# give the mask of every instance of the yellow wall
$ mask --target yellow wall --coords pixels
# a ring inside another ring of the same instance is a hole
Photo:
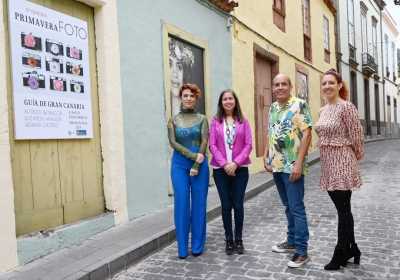
[[[242,108],[252,127],[253,133],[253,151],[251,157],[253,163],[250,167],[251,174],[263,170],[262,158],[255,158],[255,138],[254,87],[254,52],[253,47],[254,43],[271,53],[279,57],[279,72],[287,74],[295,85],[296,64],[301,65],[309,71],[309,103],[314,121],[317,120],[320,104],[320,78],[322,73],[330,68],[336,68],[334,28],[334,16],[322,0],[313,0],[311,6],[312,64],[305,62],[304,58],[301,1],[287,1],[285,25],[286,25],[286,32],[282,32],[273,22],[272,1],[247,0],[240,2],[239,7],[235,9],[233,15],[235,19],[232,29],[233,51],[233,87],[238,93]],[[324,61],[323,36],[323,14],[328,18],[330,29],[330,45],[331,55],[329,64]],[[315,149],[316,136],[314,132],[312,149]],[[295,95],[295,86],[291,94]]]

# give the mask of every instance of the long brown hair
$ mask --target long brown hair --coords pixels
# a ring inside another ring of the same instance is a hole
[[[218,102],[218,106],[217,113],[215,116],[216,119],[221,123],[226,116],[225,111],[222,104],[222,100],[225,93],[229,92],[233,95],[235,102],[235,107],[233,111],[233,117],[238,121],[239,121],[241,124],[243,120],[243,116],[240,105],[239,100],[235,92],[231,89],[227,89],[223,91],[222,91],[219,97]]]
[[[339,90],[339,95],[343,100],[347,100],[349,95],[349,93],[346,84],[343,80],[341,74],[337,72],[334,68],[331,68],[323,74],[323,76],[327,75],[331,75],[334,76],[338,84],[341,83],[342,85],[342,86]]]

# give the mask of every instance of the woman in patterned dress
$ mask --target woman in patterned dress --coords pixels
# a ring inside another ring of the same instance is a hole
[[[335,206],[338,214],[338,239],[332,259],[324,268],[327,270],[335,270],[340,269],[340,266],[346,266],[347,261],[354,256],[354,263],[359,265],[361,252],[359,250],[355,241],[354,232],[354,222],[351,210],[351,199],[352,191],[359,188],[362,184],[361,181],[358,160],[362,159],[364,153],[363,146],[363,132],[356,107],[347,100],[348,92],[340,74],[332,68],[323,74],[321,89],[323,95],[327,103],[320,111],[320,116],[315,128],[319,138],[318,144],[320,149],[321,171],[320,186],[322,190],[327,191]]]

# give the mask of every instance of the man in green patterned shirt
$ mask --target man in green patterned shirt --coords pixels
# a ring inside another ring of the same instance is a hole
[[[286,213],[288,224],[287,240],[272,247],[273,252],[284,253],[293,252],[294,254],[288,266],[292,268],[297,268],[302,266],[310,260],[307,254],[309,233],[306,214],[304,204],[304,175],[307,171],[306,160],[306,156],[311,140],[311,133],[312,121],[309,107],[305,101],[291,95],[292,86],[289,76],[282,74],[278,74],[273,81],[272,89],[276,100],[271,106],[269,113],[269,120],[267,144],[265,149],[264,160],[265,168],[268,172],[272,172],[281,200],[286,209]]]

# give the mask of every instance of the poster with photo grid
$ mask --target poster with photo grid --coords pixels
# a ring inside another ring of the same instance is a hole
[[[24,0],[9,1],[9,21],[14,113],[15,139],[60,139],[89,138],[93,137],[90,78],[88,32],[87,23],[79,19]]]

